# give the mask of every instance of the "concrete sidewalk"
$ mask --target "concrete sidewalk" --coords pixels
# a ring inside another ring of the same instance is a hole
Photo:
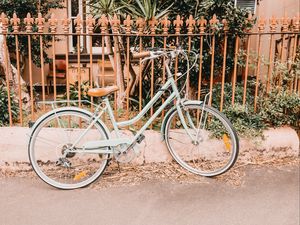
[[[247,166],[246,175],[243,179],[243,185],[239,187],[226,184],[222,180],[208,179],[204,183],[183,184],[165,181],[148,181],[142,184],[134,186],[123,186],[95,190],[91,187],[70,191],[63,191],[52,188],[39,180],[26,178],[0,178],[0,185],[1,189],[0,196],[0,224],[11,225],[46,225],[61,224],[80,225],[84,224],[139,225],[248,225],[299,225],[299,166],[285,166],[278,169],[271,167],[261,167]]]

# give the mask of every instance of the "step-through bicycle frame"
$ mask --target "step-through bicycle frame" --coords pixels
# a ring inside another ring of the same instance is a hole
[[[175,106],[178,112],[181,122],[187,133],[190,137],[193,142],[196,137],[191,134],[185,121],[181,107],[183,100],[180,96],[178,89],[173,76],[168,65],[170,60],[165,60],[165,65],[166,71],[168,75],[168,79],[166,83],[162,86],[152,99],[147,104],[135,117],[129,120],[125,121],[117,122],[114,116],[114,114],[107,96],[103,98],[104,107],[99,105],[95,111],[94,118],[89,125],[78,138],[69,149],[65,154],[69,152],[84,153],[103,153],[113,153],[113,150],[106,148],[109,147],[113,147],[122,144],[126,144],[129,146],[134,145],[139,137],[150,125],[155,119],[163,110],[168,105],[174,100],[176,99]],[[117,138],[112,138],[107,140],[91,141],[85,143],[83,147],[79,149],[76,149],[76,146],[88,131],[101,117],[106,110],[108,114]],[[133,138],[121,138],[120,135],[119,128],[120,128],[132,125],[139,121],[151,108],[155,103],[171,86],[172,91],[171,91],[169,96],[163,103],[148,120],[137,132]],[[199,104],[203,102],[197,101]]]

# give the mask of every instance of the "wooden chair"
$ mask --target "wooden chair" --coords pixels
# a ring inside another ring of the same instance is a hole
[[[56,78],[57,79],[66,79],[66,61],[64,60],[55,60]],[[49,72],[47,76],[47,91],[49,96],[50,90],[50,86],[52,86],[52,83],[54,75],[53,67],[53,63],[50,63]]]

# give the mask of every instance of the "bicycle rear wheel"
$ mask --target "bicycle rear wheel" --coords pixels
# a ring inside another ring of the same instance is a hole
[[[204,176],[210,177],[222,174],[231,168],[234,164],[238,155],[238,137],[233,127],[227,118],[219,111],[211,107],[193,103],[187,103],[181,108],[187,129],[185,129],[179,117],[177,109],[174,109],[171,113],[166,123],[165,130],[165,137],[167,146],[174,159],[184,168],[193,173]]]
[[[109,154],[83,153],[67,153],[66,157],[62,157],[67,149],[70,148],[75,141],[86,129],[90,124],[92,120],[91,115],[87,112],[81,110],[66,108],[62,108],[61,110],[50,112],[38,121],[31,134],[28,148],[30,161],[34,170],[39,177],[48,184],[57,188],[64,189],[73,189],[83,187],[88,185],[95,181],[102,173],[107,165]],[[89,141],[108,139],[109,137],[104,127],[100,122],[96,122],[85,134],[76,145],[76,149],[82,149],[83,144]]]

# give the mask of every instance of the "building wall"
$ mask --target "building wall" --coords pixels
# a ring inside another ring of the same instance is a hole
[[[281,18],[285,15],[292,19],[300,10],[300,0],[262,0],[257,7],[256,17],[271,18],[273,15],[277,18]],[[66,54],[67,50],[67,40],[65,36],[56,36],[60,40],[55,43],[55,54]],[[59,23],[58,34],[63,32],[61,24],[61,20],[67,17],[68,13],[67,4],[65,2],[65,8],[51,11],[57,16],[55,17],[59,19]],[[262,39],[262,44],[261,55],[265,56],[266,59],[268,59],[270,46],[269,47],[270,36],[263,36]],[[41,84],[41,73],[40,69],[33,65],[33,83]],[[253,51],[257,51],[258,39],[256,35],[251,38],[251,48]],[[99,73],[99,68],[96,62],[93,66],[93,74],[95,75]],[[25,69],[25,74],[24,79],[29,82],[29,78],[28,63]],[[267,72],[267,66],[262,66],[261,70],[262,78]],[[45,65],[44,70],[45,77],[49,72],[49,65]],[[52,58],[53,50],[51,47],[48,51],[49,58]],[[274,40],[282,38],[280,35],[274,35]],[[269,21],[267,21],[266,31],[270,30],[269,29]],[[250,70],[249,74],[254,74],[254,70]],[[281,21],[278,21],[278,31],[280,30],[279,27]],[[58,80],[58,83],[66,81]],[[72,49],[68,50],[72,52]],[[274,49],[274,42],[273,47]],[[274,57],[274,51],[273,54]]]
[[[67,48],[66,41],[66,37],[62,36],[58,36],[57,38],[61,39],[55,43],[55,50],[56,54],[63,54],[66,52]],[[50,11],[55,14],[55,15],[58,20],[59,26],[58,33],[62,33],[63,31],[61,27],[61,20],[67,17],[67,10],[68,9],[65,8],[61,9],[57,9]],[[32,68],[32,73],[33,83],[38,85],[41,84],[41,69],[36,66],[33,63]],[[23,77],[25,81],[29,82],[29,71],[28,60],[25,67],[24,75]],[[50,59],[53,57],[53,50],[54,49],[50,48],[46,51]],[[46,77],[49,72],[49,64],[45,64],[44,69],[44,73]],[[46,22],[45,27],[49,27],[48,26]],[[47,29],[45,28],[45,32],[47,32]],[[66,2],[64,6],[66,7]],[[58,79],[58,83],[60,82]]]
[[[275,17],[280,18],[284,16],[285,15],[291,18],[297,15],[300,11],[300,1],[298,0],[261,0],[257,9],[258,9],[257,14],[258,16],[262,16],[266,18],[270,18],[274,15]]]
[[[255,17],[258,18],[263,18],[267,19],[266,24],[265,31],[270,31],[269,23],[269,19],[273,16],[278,19],[277,31],[280,32],[281,23],[282,23],[281,19],[286,15],[289,19],[293,19],[293,17],[299,15],[300,9],[300,0],[261,0],[258,5]],[[261,55],[267,60],[269,60],[270,52],[270,35],[263,35],[261,41]],[[275,34],[273,38],[271,55],[272,60],[274,60],[275,48],[275,40],[279,40],[283,37],[279,34]],[[257,52],[258,46],[258,37],[254,35],[251,39],[251,49]],[[268,72],[268,65],[261,65],[261,78],[263,81],[266,77]],[[248,72],[255,73],[253,69]],[[287,48],[285,46],[284,51],[287,51]],[[257,27],[255,27],[254,30],[257,31]]]

